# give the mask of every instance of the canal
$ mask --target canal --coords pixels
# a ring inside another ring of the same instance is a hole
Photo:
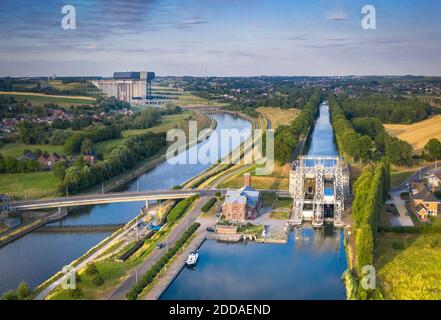
[[[50,277],[72,261],[78,258],[103,239],[111,234],[107,232],[97,232],[83,233],[70,232],[58,233],[46,232],[37,230],[0,249],[0,293],[10,289],[14,289],[21,281],[25,281],[33,288]],[[172,164],[164,162],[139,177],[137,181],[128,184],[125,190],[136,191],[138,187],[142,191],[149,190],[168,189],[172,186],[180,184],[209,168],[211,164],[202,163],[194,164]],[[118,203],[86,207],[70,215],[57,224],[63,226],[83,225],[118,224],[126,223],[136,216],[144,205],[143,201],[142,202]],[[233,149],[237,148],[242,141],[229,141],[225,139],[215,139],[221,137],[222,130],[235,129],[242,131],[245,140],[251,132],[251,123],[239,117],[228,114],[219,113],[211,116],[218,122],[215,132],[211,137],[177,156],[180,160],[185,159],[198,148],[208,144],[217,146],[221,157],[226,155]]]
[[[291,232],[287,244],[235,243],[218,242],[214,240],[206,240],[202,245],[199,251],[199,261],[194,269],[183,268],[179,274],[161,296],[161,299],[257,299],[346,299],[345,287],[342,282],[341,277],[347,266],[343,231],[330,225],[317,229],[304,225],[301,231],[301,236],[296,239]],[[309,141],[307,155],[314,156],[338,156],[333,130],[330,121],[329,106],[322,104]]]

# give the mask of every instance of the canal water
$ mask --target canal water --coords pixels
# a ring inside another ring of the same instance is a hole
[[[234,243],[218,242],[214,240],[206,240],[202,245],[199,251],[199,261],[194,269],[183,268],[179,274],[161,296],[162,299],[259,299],[346,299],[345,289],[341,277],[347,266],[343,232],[330,225],[326,225],[319,229],[303,226],[300,237],[295,239],[292,232],[286,244]],[[334,133],[330,121],[329,106],[324,104],[320,106],[319,114],[311,135],[307,154],[311,156],[338,156],[338,151],[335,145]]]
[[[33,288],[50,277],[72,261],[82,255],[99,242],[111,234],[107,232],[96,232],[84,233],[68,232],[60,233],[46,232],[37,230],[0,249],[0,294],[10,289],[14,289],[21,281],[25,281]],[[202,172],[210,167],[211,163],[184,164],[171,164],[166,161],[139,177],[138,181],[131,182],[124,190],[136,191],[138,187],[142,191],[151,190],[168,189],[172,186],[180,184]],[[241,118],[228,114],[219,113],[212,116],[218,123],[214,134],[204,141],[177,156],[178,159],[183,160],[202,146],[218,146],[219,156],[224,156],[234,149],[249,136],[251,129],[251,123]],[[133,202],[131,203],[119,203],[91,206],[70,215],[58,223],[65,226],[82,225],[97,225],[122,224],[127,222],[137,215],[144,204],[143,202]],[[219,139],[226,129],[237,129],[243,133],[243,140],[235,140]]]

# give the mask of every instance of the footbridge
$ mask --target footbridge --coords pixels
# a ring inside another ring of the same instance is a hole
[[[311,221],[314,226],[322,226],[325,220],[331,221],[337,226],[343,224],[342,220],[345,198],[349,196],[350,191],[349,186],[349,172],[348,167],[343,158],[339,157],[319,157],[303,156],[293,163],[290,173],[289,193],[293,198],[293,205],[289,222],[293,225],[300,225],[304,221]]]
[[[157,200],[171,200],[188,198],[195,195],[206,196],[215,196],[219,191],[222,195],[226,193],[227,189],[193,189],[191,190],[161,190],[141,192],[125,192],[85,195],[43,199],[23,201],[15,201],[11,199],[8,200],[8,209],[20,211],[46,209],[54,208],[73,207],[85,205],[91,205],[112,203],[119,202],[138,202],[145,201],[148,208],[148,201]],[[264,190],[258,190],[264,192],[274,192],[282,196],[288,196],[288,191]]]

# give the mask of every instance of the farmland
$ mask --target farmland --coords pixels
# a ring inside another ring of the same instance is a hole
[[[394,124],[386,124],[385,127],[388,133],[399,138],[399,139],[404,140],[411,144],[415,151],[416,152],[421,152],[427,142],[432,138],[441,139],[441,115],[437,115],[426,120],[408,125]]]
[[[0,95],[13,96],[19,101],[25,100],[29,102],[33,105],[42,105],[50,103],[55,103],[61,106],[66,107],[82,105],[87,104],[95,104],[95,98],[82,96],[76,96],[54,95],[48,95],[39,93],[21,92],[9,92],[1,91]]]
[[[441,264],[441,252],[438,247],[441,242],[441,234],[437,233],[419,234],[387,233],[380,233],[376,239],[375,257],[374,264],[377,270],[377,281],[385,299],[441,299],[441,272],[439,267]]]
[[[299,110],[294,108],[286,109],[279,108],[273,107],[261,107],[256,110],[264,116],[270,121],[273,128],[277,128],[280,125],[288,125],[292,122],[291,121],[295,119],[300,112]]]

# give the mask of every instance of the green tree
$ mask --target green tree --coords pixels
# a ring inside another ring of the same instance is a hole
[[[63,181],[65,177],[66,167],[67,169],[67,164],[65,160],[60,160],[54,165],[53,170],[54,175],[61,181]]]
[[[87,138],[86,138],[82,141],[81,146],[81,152],[83,153],[87,153],[92,152],[93,148],[93,144],[91,139]]]
[[[18,296],[16,292],[17,291],[12,290],[8,290],[10,291],[5,292],[2,297],[2,300],[18,300]]]
[[[27,298],[31,293],[31,291],[28,284],[26,282],[22,282],[18,285],[17,289],[17,293],[18,299],[23,300]]]
[[[431,138],[424,147],[423,155],[426,160],[431,161],[441,159],[441,143],[438,139],[434,138]]]

